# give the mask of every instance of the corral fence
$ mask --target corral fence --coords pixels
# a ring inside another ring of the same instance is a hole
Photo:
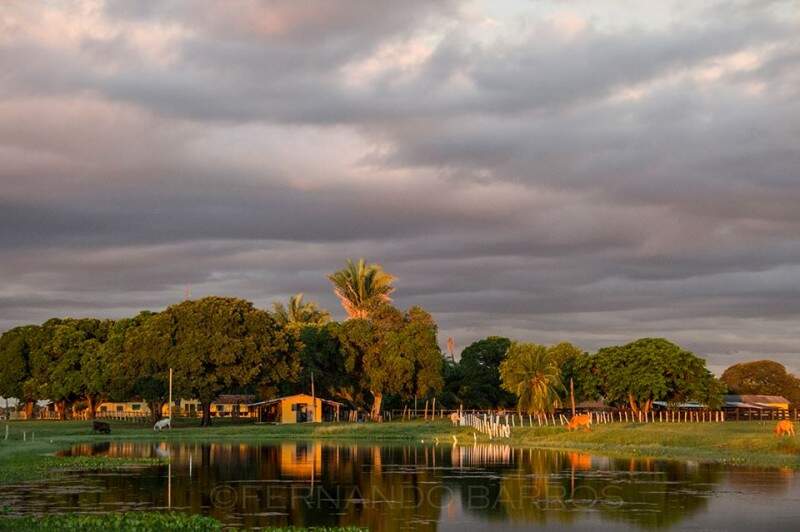
[[[789,410],[762,408],[725,408],[717,410],[685,408],[683,409],[664,409],[652,410],[646,413],[623,409],[592,410],[590,411],[577,409],[577,414],[589,414],[592,424],[624,423],[718,423],[734,421],[774,421],[783,420],[800,421],[800,414],[797,409]],[[439,420],[448,419],[454,413],[459,415],[459,424],[474,427],[489,435],[502,434],[503,429],[496,427],[533,427],[566,426],[572,416],[571,409],[561,409],[549,414],[523,414],[506,410],[420,409],[415,410],[406,408],[401,410],[384,411],[384,420]]]

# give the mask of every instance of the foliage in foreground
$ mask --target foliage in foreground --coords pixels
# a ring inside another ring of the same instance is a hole
[[[156,532],[160,531],[187,532],[199,532],[234,531],[229,527],[223,527],[222,523],[210,517],[169,512],[131,512],[119,514],[67,514],[38,517],[14,517],[8,516],[0,518],[0,531],[31,532],[49,532],[55,530],[81,532],[99,532],[110,531],[133,532]],[[358,532],[366,529],[354,527],[269,527],[262,529],[271,532],[299,532],[310,530],[317,532]]]
[[[97,532],[110,530],[117,531],[129,531],[146,532],[155,531],[208,532],[222,530],[222,524],[213,518],[196,515],[191,515],[175,513],[143,512],[129,512],[131,513],[92,515],[68,514],[39,517],[5,517],[0,520],[0,531],[12,531],[49,532],[55,530],[66,531]]]

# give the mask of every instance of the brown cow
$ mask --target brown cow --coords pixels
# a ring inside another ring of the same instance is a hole
[[[785,435],[795,436],[795,430],[794,425],[791,421],[787,420],[782,420],[777,423],[775,427],[774,432],[777,437],[781,437]]]
[[[567,426],[567,429],[570,431],[579,429],[580,427],[584,427],[587,432],[591,430],[590,426],[591,424],[591,416],[588,414],[580,414],[572,417]]]

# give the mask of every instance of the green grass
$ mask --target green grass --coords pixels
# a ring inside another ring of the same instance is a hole
[[[568,450],[581,450],[605,455],[651,457],[672,459],[709,461],[732,464],[800,468],[800,440],[792,437],[776,438],[772,431],[774,422],[729,422],[725,423],[621,423],[594,425],[591,432],[580,431],[570,433],[560,427],[518,428],[512,432],[511,443],[519,446]]]

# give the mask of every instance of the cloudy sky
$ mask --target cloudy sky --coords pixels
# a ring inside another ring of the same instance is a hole
[[[379,262],[397,277],[397,305],[420,304],[434,313],[443,339],[452,334],[460,348],[488,333],[547,343],[568,339],[589,350],[643,336],[666,336],[706,357],[715,371],[742,360],[768,356],[800,371],[800,9],[793,1],[692,2],[586,1],[290,1],[9,1],[0,11],[0,330],[54,316],[121,316],[182,301],[188,285],[192,298],[212,294],[246,297],[261,306],[300,290],[343,317],[324,276],[353,256]]]

